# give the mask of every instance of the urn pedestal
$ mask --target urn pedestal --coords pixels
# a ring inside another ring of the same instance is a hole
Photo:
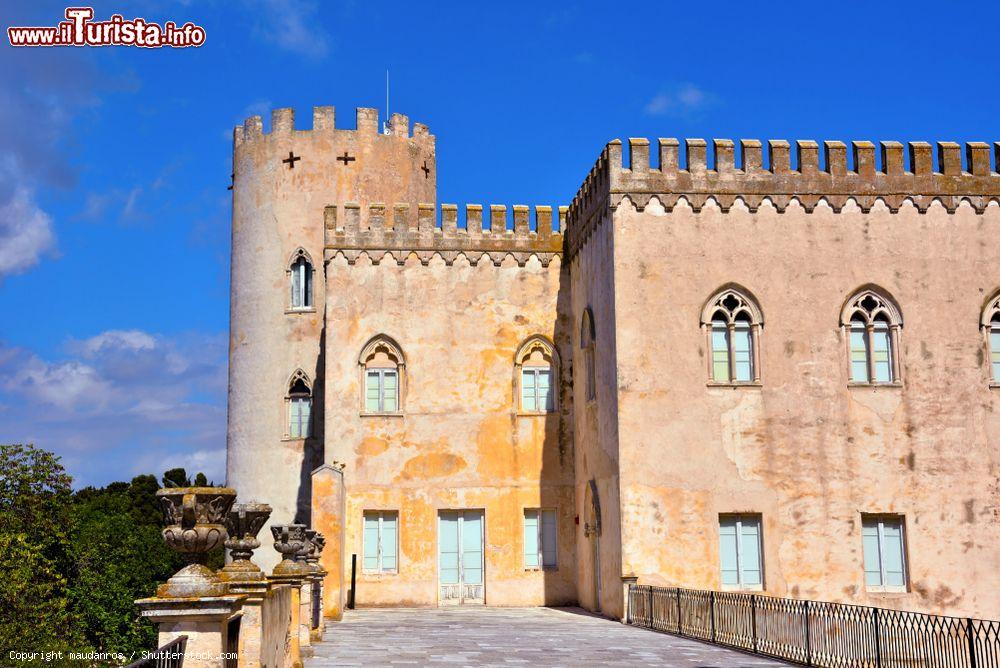
[[[291,524],[287,525],[272,525],[271,529],[274,540],[274,547],[284,558],[273,570],[268,580],[275,584],[288,585],[291,591],[291,617],[288,630],[288,657],[292,666],[302,666],[302,652],[300,638],[302,591],[309,573],[308,568],[294,559],[304,549],[306,542],[306,526],[301,524]]]
[[[231,562],[219,571],[219,577],[226,583],[231,594],[246,595],[243,605],[239,644],[240,668],[259,668],[266,660],[265,656],[269,648],[264,647],[265,606],[272,589],[266,576],[252,560],[253,551],[261,545],[257,535],[272,512],[270,505],[257,503],[235,504],[225,520],[228,536],[224,546],[230,551]]]
[[[224,522],[237,494],[232,488],[191,487],[161,489],[156,493],[164,511],[165,525],[162,535],[167,546],[182,554],[187,564],[157,589],[157,596],[136,601],[140,614],[158,625],[158,646],[163,645],[181,636],[187,636],[184,668],[225,668],[227,655],[236,655],[240,633],[241,609],[246,597],[228,592],[226,583],[204,564],[209,552],[221,546],[228,536]]]

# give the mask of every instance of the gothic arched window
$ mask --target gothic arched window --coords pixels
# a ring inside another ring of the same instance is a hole
[[[580,345],[583,355],[585,377],[586,397],[587,401],[596,399],[596,330],[591,309],[587,307],[584,311],[581,322]]]
[[[289,265],[287,272],[290,278],[290,306],[292,310],[310,310],[314,308],[313,295],[313,266],[308,254],[305,250],[300,248],[294,253]]]
[[[846,303],[841,315],[841,326],[847,334],[850,369],[850,382],[854,384],[898,384],[901,378],[898,354],[902,321],[901,312],[891,297],[879,288],[871,287],[856,292]]]
[[[1000,386],[1000,293],[996,293],[987,303],[982,316],[981,325],[985,336],[990,365],[990,377],[991,385]]]
[[[311,426],[312,410],[312,389],[308,376],[300,368],[291,375],[286,396],[288,423],[286,438],[299,439],[309,438],[312,434]]]
[[[547,339],[539,335],[534,335],[526,340],[519,348],[515,357],[515,385],[517,396],[518,410],[523,413],[547,413],[557,410],[559,368],[558,357],[553,344]]]
[[[378,335],[370,340],[364,347],[359,358],[362,397],[361,408],[362,412],[368,414],[397,414],[401,412],[405,389],[405,359],[399,345],[388,336]]]
[[[711,383],[731,385],[736,384],[760,384],[760,342],[763,320],[761,309],[749,292],[739,287],[729,286],[715,293],[707,302],[702,312],[701,325],[706,334],[710,353],[709,362],[709,378]]]

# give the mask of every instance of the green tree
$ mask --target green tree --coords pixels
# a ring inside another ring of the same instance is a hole
[[[92,646],[101,650],[127,652],[151,648],[157,643],[154,627],[138,617],[133,600],[154,595],[157,583],[162,582],[183,565],[180,557],[165,546],[160,535],[160,521],[151,522],[142,516],[150,511],[145,497],[148,492],[148,481],[143,476],[135,489],[127,483],[114,483],[95,494],[80,495],[72,511],[72,535],[71,548],[75,572],[69,587],[69,598],[74,617]]]
[[[194,486],[199,487],[204,487],[209,486],[209,482],[203,472],[198,472],[194,480]]]
[[[156,495],[159,485],[155,476],[146,474],[133,477],[128,489],[129,503],[133,516],[139,525],[161,527],[163,518],[163,512]]]
[[[70,550],[69,526],[71,497],[71,479],[55,455],[30,445],[0,445],[0,581],[0,656],[6,656],[10,650],[32,648],[40,650],[79,649],[84,646],[68,605],[68,583],[73,571]]]
[[[191,481],[184,468],[175,468],[167,471],[163,474],[162,481],[164,487],[187,487],[191,486]]]

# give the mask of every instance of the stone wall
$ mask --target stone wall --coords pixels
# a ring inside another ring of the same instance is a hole
[[[278,586],[268,592],[261,605],[261,623],[259,665],[266,667],[279,667],[285,665],[286,655],[286,648],[290,631],[291,613],[291,586]]]
[[[438,604],[437,522],[440,509],[485,509],[485,599],[489,605],[533,605],[570,603],[576,601],[576,571],[572,441],[568,436],[572,400],[562,392],[559,413],[526,416],[516,409],[514,362],[519,345],[534,334],[553,340],[562,356],[569,339],[556,317],[561,285],[561,234],[541,235],[518,229],[506,233],[496,216],[493,230],[479,236],[462,230],[429,229],[425,245],[414,239],[394,240],[373,233],[367,206],[360,227],[328,225],[326,372],[326,431],[337,430],[327,444],[327,458],[346,464],[345,570],[354,552],[362,565],[362,519],[364,510],[390,510],[399,512],[399,572],[386,574],[358,573],[357,602],[358,606]],[[386,335],[398,344],[405,359],[400,415],[362,415],[360,352],[377,335]],[[558,569],[525,570],[523,552],[524,508],[556,508],[558,516]],[[560,391],[569,386],[564,373]]]
[[[989,618],[998,618],[1000,518],[998,393],[990,387],[980,316],[985,300],[1000,287],[999,208],[993,201],[998,178],[981,160],[984,145],[971,145],[965,173],[957,145],[942,144],[939,174],[928,167],[929,147],[917,145],[910,172],[902,172],[901,147],[891,144],[877,168],[870,144],[859,145],[853,170],[846,170],[835,150],[824,171],[817,168],[814,143],[800,143],[799,171],[787,167],[788,143],[772,142],[771,169],[760,167],[758,143],[744,144],[745,168],[732,166],[731,142],[716,143],[717,169],[707,170],[703,142],[688,142],[688,170],[677,167],[675,140],[661,140],[661,168],[649,169],[647,142],[632,140],[631,170],[621,167],[620,147],[610,145],[592,180],[604,189],[588,202],[583,192],[569,214],[570,247],[583,254],[604,235],[613,235],[623,568],[648,583],[719,589],[718,514],[761,513],[766,593]],[[760,386],[716,387],[708,384],[708,339],[699,322],[706,299],[729,282],[739,284],[756,298],[763,312]],[[901,387],[850,386],[841,310],[850,295],[870,283],[890,293],[902,310]],[[904,514],[909,584],[907,593],[866,592],[862,563],[861,513]],[[614,211],[611,221],[594,214],[606,206]]]

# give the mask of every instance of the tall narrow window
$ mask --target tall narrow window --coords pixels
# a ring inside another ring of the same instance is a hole
[[[364,511],[363,542],[363,571],[371,573],[377,573],[396,572],[398,567],[397,558],[398,534],[398,511]]]
[[[991,385],[1000,386],[1000,294],[996,294],[988,301],[983,313],[981,324],[986,338],[987,351],[990,368],[990,379]]]
[[[552,343],[544,337],[535,335],[526,340],[519,348],[515,356],[515,386],[517,390],[520,413],[546,413],[555,411],[557,402],[558,357]]]
[[[905,591],[907,582],[903,522],[902,517],[892,516],[862,515],[864,566],[866,588],[870,591]]]
[[[898,348],[902,321],[899,309],[888,295],[874,287],[860,291],[849,299],[841,315],[841,324],[847,335],[850,377],[851,382],[857,384],[891,384],[899,382]]]
[[[580,343],[584,365],[586,395],[587,401],[596,399],[596,330],[591,309],[587,307],[584,311],[581,323]]]
[[[365,414],[399,414],[402,408],[405,385],[405,363],[401,349],[393,340],[386,336],[380,335],[370,340],[363,349],[359,359],[361,378],[361,411]]]
[[[557,567],[557,540],[556,511],[547,509],[524,509],[524,560],[526,569],[553,569]]]
[[[702,326],[706,332],[710,352],[709,367],[710,382],[718,384],[751,384],[760,382],[759,363],[759,341],[763,324],[763,316],[755,300],[742,288],[728,287],[714,294],[702,311]]]
[[[288,413],[288,420],[287,437],[292,439],[309,438],[311,434],[312,395],[308,378],[302,370],[297,370],[293,375],[290,381],[286,401]]]
[[[719,539],[721,582],[723,588],[761,590],[763,586],[761,515],[720,515],[719,524]]]
[[[313,269],[307,253],[303,249],[299,249],[294,255],[289,268],[291,292],[290,306],[294,310],[304,310],[313,308],[312,286],[313,278]]]

